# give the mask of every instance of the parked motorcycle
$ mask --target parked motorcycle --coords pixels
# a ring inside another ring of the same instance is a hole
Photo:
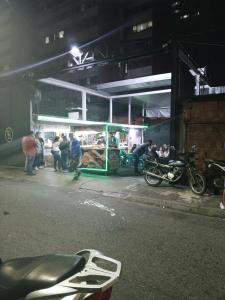
[[[121,262],[108,257],[95,250],[85,249],[73,255],[57,255],[57,254],[34,257],[17,258],[4,262],[0,262],[0,300],[39,300],[43,299],[60,300],[109,300],[111,296],[112,288],[119,277],[121,272]]]
[[[151,156],[148,156],[146,161],[144,173],[144,177],[147,184],[151,186],[157,186],[161,184],[161,182],[165,180],[171,184],[179,183],[185,176],[187,176],[189,184],[193,193],[201,195],[205,192],[206,188],[206,180],[204,175],[200,171],[196,169],[194,162],[194,153],[190,152],[185,154],[183,159],[179,160],[166,161],[163,159],[156,159]]]
[[[205,160],[206,168],[207,184],[209,188],[213,188],[213,189],[216,194],[219,193],[220,190],[224,189],[225,171],[225,161],[217,160],[213,160],[207,159]]]

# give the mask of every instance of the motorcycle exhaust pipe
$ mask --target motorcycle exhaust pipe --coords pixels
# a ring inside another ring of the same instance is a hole
[[[158,178],[164,180],[171,181],[169,179],[164,176],[160,176],[151,172],[147,171],[143,171],[144,174],[147,174],[153,177]]]

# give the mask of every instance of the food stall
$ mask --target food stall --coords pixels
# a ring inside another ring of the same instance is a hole
[[[122,154],[129,154],[134,144],[138,145],[143,142],[143,130],[148,126],[134,125],[129,125],[110,123],[75,120],[67,118],[63,118],[39,115],[36,119],[35,124],[36,128],[43,133],[43,137],[45,141],[47,153],[49,154],[49,149],[51,142],[48,140],[53,139],[57,135],[61,136],[63,134],[69,137],[69,133],[73,132],[75,137],[80,141],[82,152],[82,158],[80,164],[80,168],[83,170],[108,172],[112,171],[114,172],[122,166],[121,161]]]

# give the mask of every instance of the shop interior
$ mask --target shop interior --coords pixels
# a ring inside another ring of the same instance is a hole
[[[71,120],[69,124],[67,118],[58,118],[46,116],[39,116],[36,125],[36,130],[42,132],[42,135],[45,142],[45,156],[49,166],[51,163],[51,150],[52,142],[56,136],[62,137],[61,136],[66,135],[69,141],[69,134],[71,131],[80,142],[82,153],[82,159],[80,165],[80,169],[93,170],[98,170],[106,172],[111,171],[115,171],[123,167],[127,167],[131,166],[132,149],[136,145],[140,145],[143,141],[144,130],[146,130],[148,126],[134,125],[128,125],[108,123]]]

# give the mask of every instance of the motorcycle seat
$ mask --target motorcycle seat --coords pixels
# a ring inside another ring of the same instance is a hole
[[[14,300],[25,297],[31,292],[51,287],[60,282],[79,272],[84,268],[86,262],[84,257],[73,255],[61,255],[52,254],[44,256],[32,257],[19,258],[0,263],[0,300]]]
[[[213,162],[223,167],[225,166],[225,161],[220,160],[217,160]]]
[[[225,166],[225,161],[223,160],[218,160],[206,159],[206,162],[210,163],[214,163],[221,164],[219,165]]]
[[[185,163],[181,161],[171,161],[171,163],[170,161],[168,165],[171,166],[179,166],[180,167],[185,165]]]

